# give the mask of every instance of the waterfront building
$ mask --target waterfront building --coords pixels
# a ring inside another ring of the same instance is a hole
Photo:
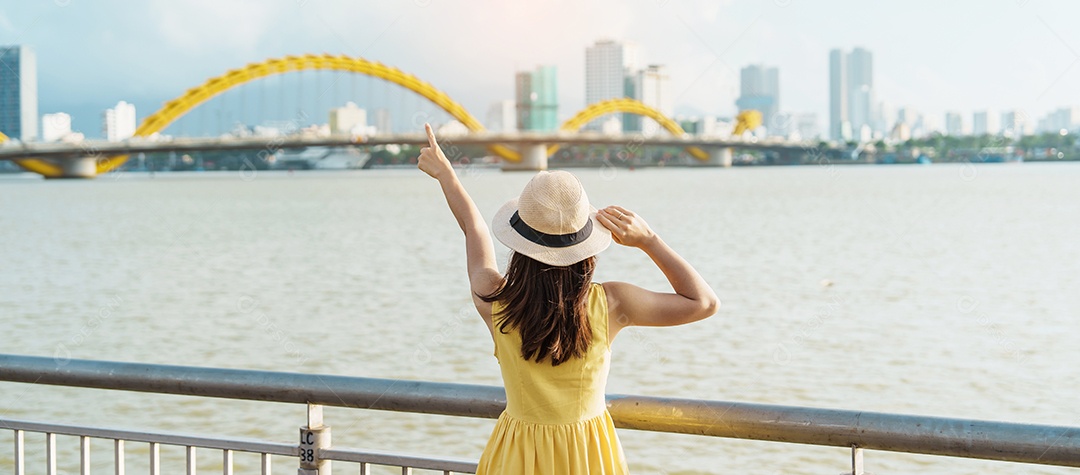
[[[42,140],[46,142],[53,142],[60,141],[71,134],[71,115],[61,112],[46,114],[42,115],[42,125],[41,129],[42,135]]]
[[[1000,128],[998,122],[999,116],[988,111],[978,111],[973,113],[972,130],[973,135],[979,136],[989,134],[997,134]]]
[[[486,127],[493,132],[513,132],[517,130],[517,123],[516,104],[514,99],[494,101],[489,107],[486,119]]]
[[[31,47],[23,45],[0,47],[0,132],[10,137],[26,141],[36,140],[38,136],[38,103],[36,65],[36,55]]]
[[[920,137],[924,137],[934,133],[941,133],[943,130],[940,116],[936,115],[927,115],[919,114],[919,120],[913,130],[913,136]]]
[[[695,129],[696,135],[709,137],[718,136],[726,137],[730,135],[730,129],[724,130],[726,125],[724,122],[718,121],[715,116],[705,116],[696,120]]]
[[[466,125],[456,119],[451,119],[450,121],[437,127],[436,134],[441,137],[451,137],[467,135],[470,131]]]
[[[556,66],[539,66],[535,70],[518,72],[515,76],[516,129],[523,131],[555,131],[558,127],[557,75]]]
[[[895,126],[891,130],[889,138],[894,141],[903,142],[909,140],[911,137],[911,127],[907,123],[903,122],[897,122]]]
[[[843,50],[839,49],[830,50],[829,63],[830,79],[829,83],[830,113],[830,139],[834,141],[845,141],[850,140],[850,124],[848,114],[847,95],[846,56]],[[845,126],[848,133],[844,134]]]
[[[950,111],[945,113],[945,130],[947,135],[954,136],[958,136],[965,135],[965,128],[962,116],[959,112]]]
[[[1030,119],[1024,110],[1006,110],[1001,113],[1001,126],[1002,134],[1008,137],[1021,137],[1029,134]]]
[[[872,128],[874,131],[875,138],[884,137],[887,132],[892,131],[896,124],[896,113],[895,109],[891,103],[887,101],[879,101],[873,109],[874,118]]]
[[[881,120],[883,109],[875,100],[875,94],[873,82],[873,57],[870,51],[857,46],[849,54],[841,49],[830,50],[829,69],[830,73],[830,139],[837,141],[849,140],[850,135],[844,133],[846,129],[857,131],[860,138],[867,135],[862,130],[868,126],[871,130],[871,136],[880,135],[890,123]]]
[[[847,64],[847,81],[849,100],[849,116],[853,129],[860,129],[864,126],[870,126],[872,131],[875,124],[873,123],[874,115],[875,95],[873,87],[873,60],[871,52],[865,49],[857,47],[848,55]]]
[[[334,108],[329,111],[328,125],[332,134],[344,134],[363,133],[367,128],[367,117],[366,110],[358,107],[354,102],[348,102],[342,107]]]
[[[375,119],[376,133],[383,134],[389,134],[393,133],[393,126],[390,111],[385,108],[381,108],[375,110]]]
[[[103,131],[107,141],[121,141],[129,138],[134,135],[136,128],[136,111],[135,106],[124,101],[120,101],[114,108],[108,109],[103,113]]]
[[[821,137],[821,132],[818,119],[818,115],[814,113],[797,113],[793,115],[793,131],[791,138],[797,140],[813,140]]]
[[[637,49],[633,44],[606,39],[602,39],[586,49],[585,68],[585,95],[586,105],[590,105],[601,101],[618,98],[627,97],[627,78],[634,69],[637,61]],[[587,130],[600,130],[603,117],[585,126]],[[620,128],[623,120],[621,116],[615,116],[619,121]]]
[[[1074,132],[1080,129],[1080,107],[1063,107],[1050,112],[1038,121],[1038,130],[1042,133],[1056,133],[1061,131]]]
[[[777,114],[779,109],[779,91],[778,68],[774,67],[768,67],[760,65],[748,65],[740,70],[740,97],[735,101],[740,112],[747,110],[758,110],[762,116],[762,123],[768,131],[780,128],[781,130],[783,125],[776,122],[779,118]]]
[[[627,88],[628,96],[642,103],[659,111],[666,116],[670,116],[674,113],[673,96],[671,90],[670,77],[662,65],[650,65],[634,73],[627,80]],[[640,132],[647,136],[655,135],[660,129],[659,123],[652,119],[631,114],[627,114],[624,118],[624,124],[623,131],[628,132]]]

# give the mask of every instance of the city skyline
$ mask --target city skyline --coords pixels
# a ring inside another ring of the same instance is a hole
[[[560,120],[584,106],[582,50],[602,36],[635,43],[649,63],[663,64],[671,77],[675,114],[733,115],[739,90],[738,69],[747,64],[766,63],[780,68],[785,112],[816,114],[824,130],[828,129],[828,51],[859,46],[874,52],[877,98],[943,120],[947,111],[960,111],[969,123],[974,112],[984,110],[1020,110],[1033,120],[1074,103],[1078,86],[1074,43],[1080,44],[1080,38],[1058,20],[1080,10],[1080,5],[1032,0],[979,9],[980,22],[955,21],[967,7],[935,4],[933,18],[917,14],[924,2],[868,7],[851,1],[807,4],[803,2],[650,3],[622,10],[603,3],[574,8],[583,15],[562,16],[570,4],[507,6],[490,2],[486,8],[458,11],[437,2],[355,5],[343,2],[283,2],[252,5],[241,2],[151,3],[123,9],[79,3],[7,6],[0,10],[0,32],[9,44],[26,44],[36,49],[39,66],[40,113],[66,112],[72,115],[73,129],[96,136],[102,110],[123,99],[148,112],[207,78],[268,57],[312,51],[345,52],[391,64],[434,83],[478,115],[494,101],[513,97],[512,73],[543,63],[558,67]],[[416,26],[448,23],[458,26],[435,54],[406,32]],[[571,33],[549,37],[520,35],[528,21],[560,22]],[[576,16],[604,15],[607,21],[595,25]],[[997,29],[1002,35],[963,33]],[[350,18],[370,28],[350,28]],[[483,48],[484,55],[468,53]]]

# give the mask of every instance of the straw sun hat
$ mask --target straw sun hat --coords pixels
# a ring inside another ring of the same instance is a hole
[[[497,239],[509,248],[544,263],[555,266],[567,266],[597,254],[607,248],[612,240],[610,231],[596,219],[597,210],[590,205],[585,190],[574,175],[565,171],[541,171],[526,184],[520,196],[505,203],[495,214],[492,224],[492,230]]]

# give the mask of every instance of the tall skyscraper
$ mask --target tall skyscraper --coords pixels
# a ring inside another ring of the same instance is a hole
[[[36,58],[34,51],[29,46],[18,45],[12,46],[0,47],[0,132],[10,137],[26,141],[36,140],[38,134],[38,102],[37,91]]]
[[[136,129],[136,113],[135,106],[120,100],[114,108],[107,109],[103,115],[103,131],[107,141],[121,141],[133,136]]]
[[[540,66],[536,70],[519,72],[515,75],[515,92],[517,115],[517,129],[524,131],[554,131],[558,128],[557,117],[558,106],[557,101],[557,76],[555,66]]]
[[[834,49],[830,51],[829,61],[830,79],[829,95],[830,99],[830,108],[829,137],[835,141],[845,141],[850,140],[850,123],[848,115],[848,105],[846,64],[846,56],[843,50]],[[845,123],[847,132],[845,137]]]
[[[634,73],[627,78],[627,91],[629,96],[642,103],[659,111],[666,116],[671,116],[674,111],[673,102],[674,98],[671,91],[670,78],[662,65],[650,65],[645,68]],[[651,135],[659,130],[659,124],[653,119],[628,114],[624,119],[624,131],[633,132],[642,132],[647,135]]]
[[[847,58],[847,71],[849,115],[853,130],[860,130],[865,126],[869,126],[873,132],[874,126],[874,111],[875,97],[873,88],[872,55],[869,51],[861,48],[854,48]]]
[[[849,54],[840,49],[830,50],[830,137],[834,140],[847,140],[850,136],[846,131],[851,130],[856,138],[861,138],[869,132],[884,132],[880,128],[886,125],[881,123],[880,110],[877,106],[873,86],[873,65],[872,52],[856,46]]]
[[[585,92],[586,106],[602,101],[617,98],[627,97],[627,77],[636,65],[637,50],[632,44],[618,42],[608,39],[603,39],[586,49]],[[600,128],[599,120],[589,124],[585,127],[595,131]]]
[[[740,97],[735,101],[740,111],[749,110],[758,110],[762,115],[762,124],[769,130],[783,129],[782,125],[773,122],[778,118],[777,114],[779,110],[779,90],[778,69],[774,67],[767,67],[763,65],[750,65],[741,69],[740,76]]]

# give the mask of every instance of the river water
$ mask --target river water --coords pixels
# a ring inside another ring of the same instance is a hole
[[[1079,323],[1080,167],[1071,164],[969,165],[823,166],[717,169],[575,169],[595,206],[618,204],[637,212],[711,283],[724,303],[717,316],[685,327],[625,330],[614,343],[608,392],[670,397],[711,399],[1080,426]],[[118,174],[87,181],[45,181],[15,177],[0,177],[0,352],[31,355],[489,384],[501,383],[490,339],[469,301],[462,238],[435,182],[415,169],[346,172],[274,173]],[[251,437],[291,443],[304,415],[300,406],[0,383],[0,418]],[[837,474],[849,469],[848,450],[622,430],[620,436],[634,473],[697,474],[702,473]],[[326,416],[339,446],[477,459],[495,421],[329,408]],[[971,474],[988,472],[1072,473],[1065,469],[868,451],[866,469],[876,473]],[[659,291],[671,288],[642,252],[615,245],[600,255],[596,281],[623,280]],[[485,217],[520,190],[531,175],[470,167],[459,172]],[[62,469],[76,472],[77,441],[60,437]],[[111,445],[94,441],[94,471],[111,471]],[[30,472],[40,472],[43,436],[27,435]],[[166,473],[182,472],[183,450],[164,447]],[[129,444],[130,473],[145,465],[145,446]],[[254,458],[237,455],[237,468],[255,473]],[[0,450],[0,472],[11,466],[11,450]],[[218,454],[199,458],[207,470],[221,463]],[[294,473],[296,466],[281,459],[274,472]],[[11,431],[0,431],[0,447],[11,447]],[[500,268],[509,251],[497,244]]]

